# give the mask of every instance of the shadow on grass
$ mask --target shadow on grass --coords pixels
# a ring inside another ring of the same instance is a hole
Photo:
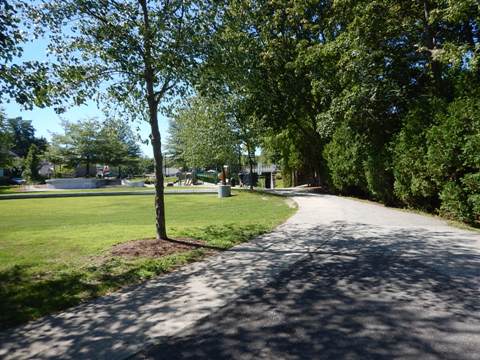
[[[211,226],[194,230],[185,234],[205,241],[206,245],[200,246],[196,249],[173,254],[158,258],[137,258],[129,259],[118,257],[107,258],[98,265],[91,265],[78,268],[70,267],[44,274],[39,274],[32,265],[15,266],[0,272],[0,329],[5,329],[54,312],[59,311],[78,304],[86,300],[94,298],[128,285],[137,284],[160,274],[168,272],[179,266],[201,259],[208,250],[223,251],[235,245],[246,241],[269,230],[266,226],[252,225],[238,226],[232,225]],[[182,242],[177,240],[169,240],[176,242]]]
[[[76,270],[61,271],[46,275],[40,275],[33,270],[31,266],[15,266],[0,273],[0,329],[5,329],[28,321],[78,304],[83,301],[97,297],[127,285],[135,284],[171,270],[176,267],[197,260],[203,256],[203,252],[200,248],[155,259],[132,259],[110,258],[98,266],[91,266]]]
[[[231,247],[249,240],[256,236],[263,234],[271,230],[267,225],[251,224],[240,226],[233,224],[209,226],[188,231],[182,233],[182,235],[202,240],[206,242],[208,248],[212,248],[218,250],[225,250]]]

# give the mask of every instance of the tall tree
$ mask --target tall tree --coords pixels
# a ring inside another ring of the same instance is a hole
[[[179,110],[173,118],[171,123],[175,129],[171,134],[168,144],[169,149],[177,158],[181,158],[189,168],[204,168],[208,167],[223,168],[223,165],[234,164],[238,162],[238,138],[230,125],[227,112],[225,107],[218,103],[205,98],[196,97],[191,99],[185,107]]]
[[[81,164],[86,166],[86,176],[90,175],[91,164],[94,165],[102,160],[102,151],[104,143],[100,135],[102,132],[101,123],[95,119],[88,119],[77,122],[62,121],[62,125],[64,132],[63,134],[53,134],[52,139],[52,145],[55,149],[59,149],[62,156],[70,167],[75,167]]]
[[[187,80],[201,57],[198,46],[202,39],[206,38],[204,30],[209,28],[203,24],[205,3],[201,1],[183,0],[158,1],[140,0],[118,1],[114,0],[55,0],[42,2],[40,6],[33,6],[33,16],[49,29],[51,39],[50,48],[57,57],[56,73],[59,78],[56,96],[73,99],[76,104],[83,103],[99,91],[109,96],[133,117],[144,117],[149,122],[151,130],[150,138],[154,153],[156,182],[155,187],[156,235],[158,239],[167,239],[164,208],[161,137],[158,120],[159,111],[167,105],[169,100],[182,93],[187,89]]]
[[[11,132],[10,133],[9,128],[5,113],[3,111],[0,107],[0,167],[5,167],[9,165],[11,161],[11,157],[10,150],[13,143],[13,140]]]
[[[35,129],[32,124],[32,121],[29,120],[25,120],[20,117],[10,118],[7,120],[9,131],[11,135],[13,142],[12,146],[10,150],[14,152],[17,156],[25,158],[32,144],[36,145],[39,151],[41,152],[45,150],[47,145],[47,141],[44,137],[37,138],[35,135]]]
[[[32,144],[25,159],[24,166],[24,170],[22,176],[30,183],[35,181],[39,179],[39,175],[40,159],[39,157],[40,153],[38,147],[34,144]]]

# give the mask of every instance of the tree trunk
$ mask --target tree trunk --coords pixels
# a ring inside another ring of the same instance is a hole
[[[253,190],[253,172],[254,162],[255,152],[253,151],[252,150],[248,143],[247,142],[246,148],[247,146],[247,154],[249,165],[249,172],[250,182],[249,186],[250,190]]]
[[[249,156],[249,169],[250,175],[249,173],[250,181],[250,185],[249,183],[250,190],[253,190],[253,166],[254,166],[252,158]]]
[[[430,64],[430,69],[432,73],[435,88],[436,88],[439,94],[444,94],[445,90],[442,85],[442,70],[441,65],[438,61],[434,59],[433,53],[436,49],[436,40],[434,31],[429,23],[430,13],[430,8],[428,0],[423,0],[424,14],[424,30],[425,34],[426,46],[429,51],[428,57]]]
[[[158,124],[158,118],[156,108],[154,111],[150,111],[151,137],[155,163],[154,171],[155,175],[155,202],[156,224],[156,239],[168,239],[166,230],[164,198],[164,181],[162,167],[163,169],[163,159],[161,151],[161,139]]]
[[[161,138],[158,123],[158,106],[161,96],[157,96],[155,92],[155,76],[152,64],[153,59],[152,54],[152,35],[149,20],[147,4],[147,0],[139,0],[140,5],[143,13],[144,27],[143,35],[144,41],[144,52],[143,57],[145,69],[144,70],[144,76],[149,114],[149,120],[151,128],[151,135],[150,137],[153,149],[154,158],[155,190],[156,236],[157,240],[168,239],[166,230],[164,198],[163,161],[163,157],[161,151]],[[168,85],[166,82],[164,85]]]

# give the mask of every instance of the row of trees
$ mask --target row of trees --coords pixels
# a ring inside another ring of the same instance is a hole
[[[448,1],[438,0],[421,0],[401,2],[391,0],[291,1],[262,1],[240,0],[221,5],[221,21],[212,39],[209,56],[204,65],[206,76],[198,90],[210,97],[223,97],[225,92],[237,95],[245,106],[247,118],[261,122],[263,139],[261,144],[280,162],[287,176],[294,169],[337,192],[365,196],[390,204],[399,204],[439,211],[445,215],[468,222],[478,221],[480,214],[480,126],[479,118],[480,46],[480,11],[478,2],[471,0]]]
[[[29,181],[38,181],[42,179],[38,172],[43,160],[53,164],[56,168],[53,176],[63,176],[59,168],[63,168],[63,172],[72,175],[79,166],[85,167],[87,176],[91,173],[90,166],[98,164],[103,164],[118,168],[118,174],[122,177],[122,167],[125,174],[139,174],[153,171],[149,159],[141,157],[141,152],[136,134],[132,131],[128,122],[115,119],[100,120],[96,119],[88,119],[76,122],[63,121],[62,126],[64,132],[53,134],[50,143],[43,137],[36,137],[32,122],[21,118],[7,118],[4,113],[0,111],[0,167],[7,169],[10,176],[22,176]]]
[[[447,216],[469,222],[477,222],[480,217],[480,33],[480,5],[474,0],[448,1],[437,0],[397,1],[322,1],[300,2],[285,0],[272,2],[244,0],[229,2],[216,9],[221,18],[209,44],[209,50],[197,89],[209,102],[229,104],[230,114],[222,117],[229,123],[240,120],[244,129],[256,129],[258,142],[273,159],[281,163],[285,180],[294,171],[337,192],[368,197],[389,204],[405,205],[440,212]],[[190,126],[190,131],[195,138],[195,126]]]
[[[27,2],[24,12],[9,12],[8,16],[35,20],[36,34],[48,34],[51,40],[49,49],[56,57],[46,76],[22,82],[18,88],[26,103],[56,105],[59,111],[67,104],[80,104],[100,93],[113,110],[117,105],[131,117],[142,117],[149,122],[156,165],[156,202],[157,238],[167,238],[164,217],[161,141],[157,113],[169,109],[175,100],[189,92],[197,94],[208,103],[227,105],[223,119],[240,123],[243,137],[256,140],[281,165],[287,176],[294,170],[338,192],[363,195],[385,202],[439,210],[447,215],[472,222],[479,217],[479,140],[478,109],[480,28],[479,23],[479,3],[475,0],[417,0],[400,2],[392,0],[278,1],[238,0],[225,2],[184,0],[157,1],[139,0],[122,1],[55,0]],[[3,33],[17,33],[17,23],[9,20],[6,29]],[[15,52],[10,45],[0,49],[3,54]],[[187,112],[198,105],[190,104],[183,110]]]
[[[4,112],[0,109],[0,167],[8,169],[11,175],[21,176],[22,174],[26,160],[31,149],[36,153],[42,153],[47,149],[48,143],[46,139],[42,137],[36,137],[34,128],[31,121],[24,120],[20,117],[14,118],[7,118]]]
[[[181,167],[190,168],[207,168],[220,170],[225,164],[239,169],[246,162],[250,167],[252,173],[255,162],[255,152],[260,143],[261,128],[252,122],[243,121],[232,98],[222,99],[197,96],[189,98],[183,106],[178,107],[177,111],[171,117],[169,132],[169,136],[166,147],[174,163]]]
[[[66,165],[73,168],[80,164],[85,166],[87,176],[91,173],[90,169],[91,165],[102,164],[118,167],[119,176],[121,176],[121,166],[126,167],[127,172],[131,172],[132,167],[135,169],[140,158],[141,152],[135,135],[127,122],[110,119],[105,120],[93,119],[88,119],[78,122],[72,122],[64,121],[62,124],[64,130],[62,134],[53,134],[51,145],[48,150],[47,159],[57,165]]]

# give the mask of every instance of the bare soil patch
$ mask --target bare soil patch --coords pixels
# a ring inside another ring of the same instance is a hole
[[[149,257],[154,258],[176,253],[188,251],[205,247],[205,243],[201,241],[187,238],[188,239],[177,239],[163,240],[151,239],[133,240],[113,246],[111,254],[115,256],[130,257]]]

